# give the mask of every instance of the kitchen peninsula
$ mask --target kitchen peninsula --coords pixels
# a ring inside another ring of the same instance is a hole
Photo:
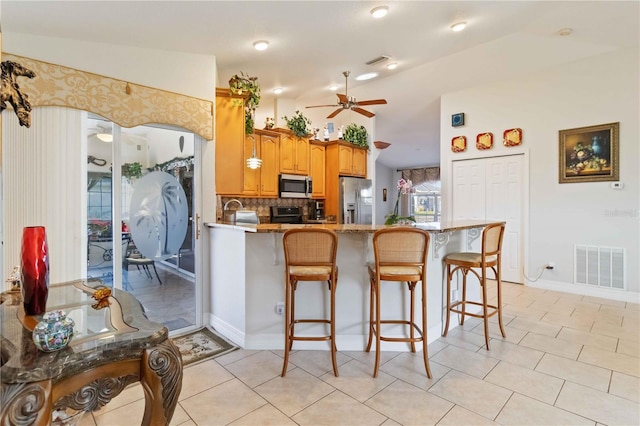
[[[276,305],[284,300],[284,255],[281,236],[288,229],[304,227],[320,227],[333,230],[338,234],[338,250],[337,261],[339,272],[336,299],[336,343],[339,350],[364,350],[368,336],[369,304],[369,281],[366,264],[373,261],[372,238],[375,231],[386,226],[379,225],[304,224],[300,225],[284,224],[234,225],[219,223],[206,223],[210,233],[211,303],[210,324],[226,337],[245,349],[282,349],[284,342],[284,317],[277,314]],[[480,250],[482,228],[494,222],[478,221],[452,221],[415,225],[430,232],[431,239],[428,256],[427,287],[428,342],[432,342],[440,336],[443,322],[444,307],[442,258],[448,253],[456,251]],[[302,286],[296,292],[296,310],[303,315],[323,315],[328,306],[328,293],[324,286]],[[382,293],[385,312],[392,316],[403,316],[407,307],[401,300],[406,292],[402,285],[383,286]],[[329,349],[327,342],[299,342],[295,349]],[[314,325],[307,332],[321,334],[320,326]],[[398,350],[398,345],[391,345],[392,350]]]

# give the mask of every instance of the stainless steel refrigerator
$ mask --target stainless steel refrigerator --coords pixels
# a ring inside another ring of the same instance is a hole
[[[362,178],[340,177],[339,182],[338,223],[345,224],[372,224],[373,190],[371,180]]]

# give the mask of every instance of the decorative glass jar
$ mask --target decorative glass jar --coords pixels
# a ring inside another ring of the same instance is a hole
[[[36,326],[33,331],[33,340],[37,348],[45,352],[52,352],[62,349],[67,346],[73,335],[74,321],[70,318],[66,318],[66,313],[62,310],[55,310],[44,314],[41,321]]]

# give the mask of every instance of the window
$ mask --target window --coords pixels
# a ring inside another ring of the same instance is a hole
[[[89,188],[87,191],[87,219],[90,221],[111,221],[111,175],[105,175],[101,173],[89,173]]]
[[[414,186],[415,192],[412,197],[411,204],[412,202],[411,209],[417,223],[436,222],[440,221],[441,202],[440,185],[440,181],[431,181]]]

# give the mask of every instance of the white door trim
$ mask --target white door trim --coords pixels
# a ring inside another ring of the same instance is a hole
[[[446,179],[448,180],[448,185],[446,185],[446,200],[442,199],[443,216],[449,220],[453,220],[453,193],[454,189],[453,182],[453,176],[455,163],[461,161],[476,160],[507,157],[511,156],[522,155],[522,181],[521,185],[522,195],[522,206],[520,232],[522,237],[519,250],[521,254],[521,279],[523,283],[526,272],[525,267],[528,263],[529,252],[528,248],[529,232],[529,149],[523,149],[512,154],[496,155],[480,155],[473,157],[453,158],[449,161]]]

